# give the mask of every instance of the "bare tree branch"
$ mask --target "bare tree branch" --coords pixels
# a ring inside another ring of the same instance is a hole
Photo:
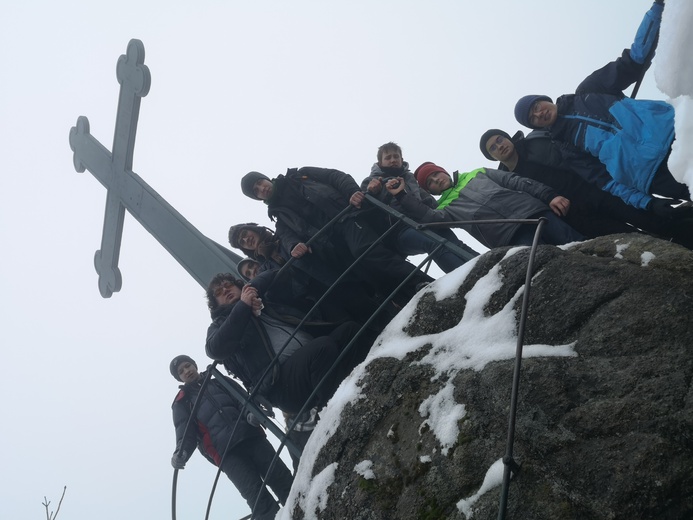
[[[46,516],[47,520],[55,520],[57,516],[59,511],[66,492],[66,487],[65,485],[57,508],[55,512],[49,512],[49,506],[51,502],[47,500],[46,496],[44,496],[44,501],[42,504],[46,510]]]

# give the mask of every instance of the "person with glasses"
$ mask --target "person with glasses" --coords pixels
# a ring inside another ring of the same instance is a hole
[[[532,129],[546,129],[555,141],[559,142],[567,158],[587,154],[597,158],[607,169],[609,178],[597,178],[586,172],[584,179],[597,183],[598,187],[618,196],[627,203],[639,209],[650,209],[663,217],[672,218],[674,213],[673,204],[692,200],[688,186],[676,180],[668,169],[667,163],[675,137],[674,118],[674,106],[664,101],[627,98],[623,91],[642,77],[646,70],[656,47],[659,28],[664,7],[663,1],[657,0],[645,14],[631,47],[625,50],[619,58],[594,72],[581,82],[574,94],[561,95],[555,102],[547,95],[527,95],[519,99],[515,106],[515,118],[522,125]],[[669,200],[653,198],[658,195]]]
[[[639,209],[627,204],[620,198],[585,181],[573,171],[563,166],[561,152],[546,131],[533,131],[526,137],[520,130],[512,137],[505,131],[498,129],[488,129],[480,138],[479,146],[482,153],[487,159],[500,161],[499,169],[513,173],[543,183],[571,201],[571,209],[565,217],[567,223],[589,238],[610,234],[635,232],[642,230],[668,240],[672,240],[688,247],[693,246],[693,222],[684,218],[691,211],[681,207],[677,214],[681,217],[676,220],[661,217],[651,211]],[[602,166],[596,159],[589,156],[584,159]]]
[[[455,172],[452,176],[443,168],[431,162],[425,162],[416,169],[415,176],[420,187],[433,195],[439,195],[437,208],[433,209],[408,194],[403,183],[393,178],[384,185],[389,193],[398,200],[405,213],[420,223],[439,222],[468,222],[459,226],[488,248],[512,245],[532,245],[536,226],[502,220],[547,218],[548,222],[544,227],[540,243],[559,245],[585,239],[582,235],[568,225],[562,218],[570,209],[570,201],[559,195],[551,188],[540,183],[501,171],[483,168],[464,173]],[[498,220],[502,221],[488,224],[475,224],[479,220]]]
[[[215,378],[211,378],[200,395],[206,372],[199,372],[196,362],[188,355],[178,355],[170,363],[170,372],[175,379],[182,383],[172,405],[173,420],[176,437],[176,447],[170,462],[175,469],[182,470],[197,446],[204,457],[224,472],[238,490],[253,512],[253,518],[269,520],[275,517],[280,508],[265,487],[263,481],[274,493],[282,504],[286,503],[294,477],[281,459],[277,458],[269,475],[269,470],[276,453],[266,436],[257,418],[250,412],[243,413],[243,407]],[[225,381],[244,393],[239,384],[225,376]],[[196,416],[191,420],[194,408]],[[195,401],[200,401],[195,408]]]

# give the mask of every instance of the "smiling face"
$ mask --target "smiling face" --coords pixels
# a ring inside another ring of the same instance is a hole
[[[426,188],[428,192],[434,195],[440,195],[444,191],[450,188],[452,184],[452,180],[449,174],[440,171],[432,174],[426,179]]]
[[[194,364],[187,361],[185,361],[179,365],[177,371],[180,380],[185,383],[190,383],[199,380],[199,373],[196,366]]]
[[[494,135],[489,138],[485,144],[487,152],[496,160],[503,162],[507,161],[513,157],[515,153],[515,148],[513,142],[501,135]]]
[[[253,192],[256,197],[264,201],[269,200],[272,194],[273,190],[273,186],[272,182],[266,179],[259,179],[253,186]]]
[[[545,128],[550,126],[557,120],[557,107],[554,103],[544,100],[537,101],[531,106],[529,117],[529,121],[532,126],[536,128]]]
[[[238,236],[238,242],[241,247],[248,250],[255,252],[260,242],[260,235],[256,231],[246,228],[241,230]]]
[[[229,281],[223,281],[213,289],[213,293],[218,305],[228,305],[239,301],[241,296],[241,289],[233,283]]]

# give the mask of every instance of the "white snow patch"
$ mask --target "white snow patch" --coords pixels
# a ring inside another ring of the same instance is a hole
[[[473,513],[472,506],[476,503],[481,496],[493,488],[501,485],[503,481],[504,467],[502,459],[498,459],[487,471],[482,484],[478,491],[469,498],[460,500],[457,504],[457,508],[466,516],[467,520],[471,520]]]
[[[298,499],[298,504],[304,512],[304,518],[307,520],[318,520],[320,516],[327,506],[328,496],[328,488],[333,482],[338,463],[332,463],[312,479],[310,486],[304,489]],[[284,507],[277,516],[278,519],[283,519],[290,520],[290,512],[289,507]],[[291,502],[287,501],[287,505]]]
[[[617,244],[616,247],[616,251],[615,258],[622,259],[624,258],[622,254],[622,252],[623,252],[630,247],[630,244]]]
[[[442,450],[443,455],[447,455],[448,451],[455,443],[459,434],[458,421],[462,419],[466,414],[465,406],[461,404],[456,403],[453,396],[454,386],[449,382],[445,387],[436,394],[430,396],[421,403],[418,410],[421,416],[425,418],[428,417],[426,423],[430,426],[432,431],[442,446]]]
[[[420,462],[425,464],[427,463],[431,463],[432,461],[432,457],[429,455],[424,455],[419,458]]]
[[[372,468],[373,464],[371,460],[365,460],[355,465],[354,470],[355,472],[367,480],[371,480],[376,478],[375,474]]]
[[[648,266],[651,261],[657,257],[652,253],[650,252],[643,252],[641,256],[641,266],[646,267],[644,266]]]

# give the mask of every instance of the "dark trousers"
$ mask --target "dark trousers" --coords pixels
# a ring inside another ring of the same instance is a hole
[[[691,200],[691,195],[688,186],[677,181],[668,169],[668,159],[671,152],[669,152],[655,173],[650,189],[650,194],[654,194],[680,200]]]
[[[358,277],[365,281],[382,293],[387,294],[391,293],[410,273],[414,272],[413,276],[400,292],[398,303],[409,300],[415,293],[416,286],[423,282],[431,282],[432,278],[417,269],[403,258],[381,243],[377,243],[356,266],[354,271]],[[335,226],[332,233],[333,244],[338,245],[338,249],[345,249],[352,258],[357,258],[378,240],[379,236],[372,228],[365,214],[343,220]]]
[[[581,241],[585,239],[585,237],[567,224],[566,222],[556,215],[550,209],[530,218],[546,217],[548,221],[543,227],[539,243],[542,244],[561,245],[572,242]],[[536,229],[534,225],[523,224],[513,236],[510,245],[531,245],[533,240]]]
[[[281,459],[277,458],[270,474],[266,475],[276,452],[265,436],[244,440],[232,448],[226,455],[221,468],[241,494],[252,510],[255,505],[253,512],[253,519],[268,520],[275,518],[279,508],[274,499],[263,485],[263,480],[267,477],[265,483],[277,496],[280,502],[284,504],[289,494],[293,480],[291,473]]]
[[[318,384],[332,368],[341,353],[348,345],[361,326],[355,322],[347,322],[335,328],[329,335],[316,338],[299,349],[281,365],[278,377],[269,393],[268,399],[284,412],[295,414],[302,408],[312,393],[317,388],[315,395],[312,400],[304,409],[308,410],[315,406],[319,408],[325,405],[341,382],[357,364],[364,360],[375,339],[376,333],[369,329],[355,341],[323,384],[318,389]]]

